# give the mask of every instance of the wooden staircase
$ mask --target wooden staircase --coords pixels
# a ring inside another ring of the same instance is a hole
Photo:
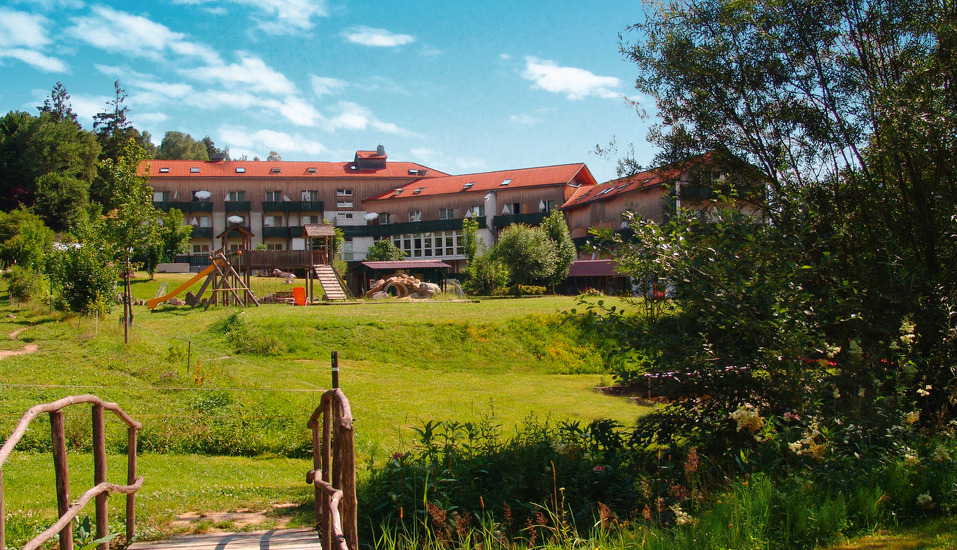
[[[315,274],[316,280],[321,284],[326,301],[345,301],[347,297],[346,293],[341,284],[340,281],[331,265],[320,265],[315,267]]]

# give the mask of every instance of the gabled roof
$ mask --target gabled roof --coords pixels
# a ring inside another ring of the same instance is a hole
[[[625,194],[658,186],[671,181],[675,174],[673,170],[649,170],[630,177],[617,179],[597,186],[580,188],[562,205],[561,210],[567,210],[597,202],[607,200]]]
[[[441,260],[405,260],[403,261],[372,261],[362,262],[362,265],[373,270],[411,269],[423,269],[427,268],[432,269],[437,268],[444,269],[452,267]]]
[[[308,238],[323,237],[335,237],[335,232],[334,227],[330,224],[307,224],[303,226],[303,236]]]
[[[410,179],[410,170],[416,171],[411,177],[439,177],[447,175],[416,163],[404,162],[390,162],[383,168],[356,170],[352,162],[278,161],[222,161],[218,162],[175,160],[149,160],[141,163],[141,173],[145,172],[148,163],[150,177],[156,179],[171,177],[181,178],[192,177],[199,178],[222,177],[240,178],[244,177],[257,178],[273,177],[278,178],[397,178]]]
[[[579,185],[583,187],[596,185],[596,181],[584,163],[499,171],[453,176],[434,177],[413,182],[369,198],[364,201],[384,200],[396,198],[418,197],[467,193],[485,194],[491,191],[510,189],[557,185]]]

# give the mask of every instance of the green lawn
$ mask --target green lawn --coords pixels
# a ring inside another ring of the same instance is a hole
[[[51,316],[45,307],[0,308],[0,329],[5,335],[22,328],[16,339],[0,339],[0,349],[17,350],[34,343],[38,352],[0,359],[0,437],[6,437],[27,407],[73,394],[92,393],[116,402],[144,425],[142,449],[157,449],[178,437],[188,437],[216,419],[217,399],[227,401],[232,427],[221,453],[236,452],[236,440],[307,440],[305,422],[330,382],[330,353],[339,351],[342,387],[351,402],[355,420],[359,464],[391,455],[413,443],[412,427],[429,420],[471,421],[491,417],[507,431],[527,417],[552,420],[610,418],[628,424],[646,411],[627,399],[606,396],[592,389],[603,379],[600,357],[594,348],[561,323],[558,313],[578,307],[572,297],[466,302],[392,302],[298,308],[276,305],[248,309],[163,307],[151,312],[137,305],[130,344],[126,347],[117,310],[104,318]],[[139,470],[147,479],[138,507],[147,533],[168,530],[170,519],[185,512],[228,511],[263,508],[281,502],[297,505],[282,512],[305,522],[311,497],[303,480],[308,461],[275,457],[275,451],[256,458],[144,453]],[[20,447],[38,451],[17,452],[3,468],[8,511],[30,510],[49,517],[55,508],[50,454],[41,451],[48,440],[48,422],[41,418]],[[89,423],[88,407],[74,407],[66,416],[67,430],[76,449],[73,495],[79,495],[90,484],[89,461],[83,447]],[[237,352],[239,345],[220,329],[228,322],[243,329],[252,341],[271,341],[280,351],[274,355]],[[133,286],[137,298],[151,298],[164,280],[172,289],[188,275],[159,275],[154,282],[139,276]],[[261,295],[272,287],[289,289],[275,280],[253,278],[253,287]],[[111,465],[111,479],[124,482],[123,458]],[[109,441],[122,441],[122,433],[117,422],[111,422]],[[122,498],[112,497],[118,516],[122,516]]]

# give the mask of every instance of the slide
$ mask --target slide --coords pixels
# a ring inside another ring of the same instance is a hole
[[[147,300],[146,305],[148,309],[152,310],[159,304],[172,298],[179,294],[204,277],[207,276],[215,270],[217,263],[215,262],[209,266],[185,283],[181,285],[171,292],[163,296]]]

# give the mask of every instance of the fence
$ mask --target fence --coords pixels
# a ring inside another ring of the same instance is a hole
[[[113,492],[126,494],[126,531],[127,541],[132,541],[135,528],[135,493],[142,487],[143,477],[136,475],[136,459],[137,431],[143,427],[114,403],[105,402],[96,396],[88,395],[70,396],[53,402],[32,407],[24,414],[16,428],[0,449],[0,550],[5,550],[5,516],[2,466],[26,431],[31,421],[44,412],[50,414],[55,476],[59,519],[55,524],[26,544],[22,550],[35,550],[59,532],[59,550],[73,550],[72,521],[91,499],[95,499],[96,539],[101,540],[108,536],[108,494]],[[92,429],[94,464],[94,487],[88,490],[74,503],[70,503],[70,488],[62,408],[78,403],[92,403]],[[104,410],[111,410],[128,425],[128,456],[127,485],[118,485],[107,482]],[[98,550],[109,550],[109,542],[101,542]]]
[[[323,394],[319,405],[309,419],[308,426],[312,431],[313,469],[307,473],[306,482],[314,485],[316,521],[320,527],[323,550],[354,550],[358,549],[357,530],[357,510],[353,422],[348,399],[338,387],[338,361],[337,352],[332,352],[333,371],[333,388]]]

